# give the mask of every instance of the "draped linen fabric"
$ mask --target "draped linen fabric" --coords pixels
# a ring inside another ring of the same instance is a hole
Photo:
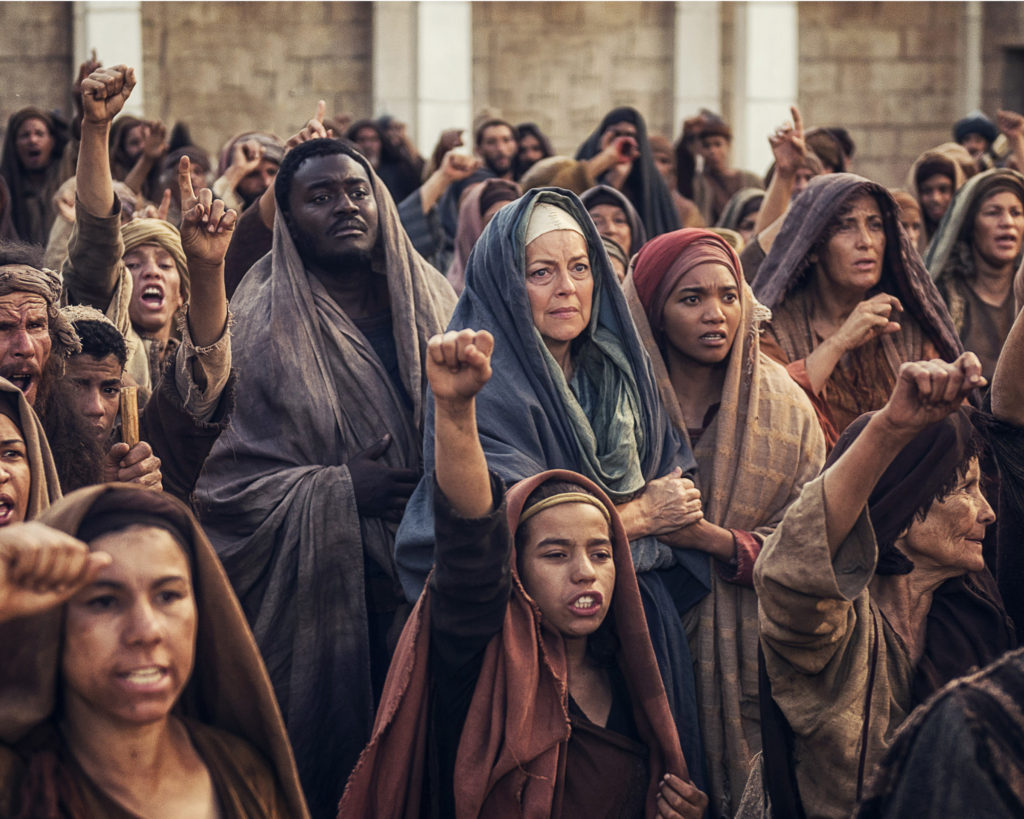
[[[666,281],[678,256],[706,242],[717,246],[717,252],[704,252],[707,260],[731,259],[730,268],[740,292],[741,318],[727,363],[719,410],[693,450],[699,467],[695,481],[702,494],[705,519],[724,528],[750,531],[762,542],[774,529],[805,482],[816,476],[825,458],[824,440],[810,401],[781,366],[759,350],[760,326],[771,314],[755,300],[733,249],[721,238],[705,230],[687,229],[657,237],[641,250],[623,288],[638,330],[652,361],[660,396],[676,428],[685,435],[688,419],[684,418],[663,357],[664,333],[652,329],[651,314],[659,317],[676,283]],[[701,727],[706,752],[711,815],[732,816],[741,799],[753,755],[761,748],[757,661],[758,631],[757,601],[753,590],[724,580],[711,570],[712,590],[687,617],[687,630],[694,659]],[[702,419],[690,419],[692,427]]]
[[[392,440],[379,461],[394,468],[419,469],[423,415],[423,366],[427,339],[444,329],[456,299],[448,282],[419,256],[399,223],[396,208],[379,177],[364,163],[378,207],[380,226],[373,268],[387,278],[401,383],[413,406],[409,409],[370,343],[304,266],[282,218],[275,220],[273,250],[252,267],[236,291],[230,306],[239,320],[232,333],[232,352],[238,374],[238,405],[230,426],[215,444],[196,488],[199,513],[246,612],[267,665],[295,750],[298,766],[314,816],[333,811],[348,773],[369,737],[373,714],[364,568],[368,559],[394,580],[393,523],[359,516],[347,461],[388,434]]]

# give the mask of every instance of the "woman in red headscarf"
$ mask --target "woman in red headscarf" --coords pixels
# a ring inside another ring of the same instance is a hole
[[[735,814],[754,753],[760,749],[757,659],[757,603],[751,580],[754,558],[804,484],[818,473],[825,456],[824,440],[811,403],[787,372],[760,350],[759,325],[771,315],[753,296],[734,250],[719,236],[707,230],[687,229],[661,235],[642,246],[623,288],[635,322],[651,357],[661,397],[676,426],[687,433],[698,464],[697,484],[703,497],[703,520],[687,529],[695,537],[715,545],[712,590],[686,619],[693,657],[713,808],[724,817]]]

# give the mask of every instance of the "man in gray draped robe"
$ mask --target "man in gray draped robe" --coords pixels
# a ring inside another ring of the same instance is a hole
[[[395,573],[392,539],[406,501],[421,474],[421,435],[424,389],[423,365],[428,337],[445,329],[456,299],[448,282],[418,255],[402,228],[392,199],[364,157],[338,140],[317,139],[300,144],[285,156],[274,187],[277,207],[272,250],[249,270],[233,297],[233,354],[238,374],[238,405],[230,428],[221,436],[205,465],[196,493],[203,524],[224,564],[249,619],[274,684],[294,749],[305,792],[314,817],[333,816],[347,777],[370,734],[375,703],[386,674],[391,641],[402,624],[402,597]]]

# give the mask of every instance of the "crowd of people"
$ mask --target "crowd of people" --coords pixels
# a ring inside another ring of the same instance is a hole
[[[638,109],[615,107],[574,151],[558,155],[540,127],[485,110],[468,130],[444,130],[431,157],[421,157],[398,119],[328,116],[325,104],[290,138],[252,129],[229,137],[215,157],[192,142],[188,129],[121,113],[135,86],[134,69],[93,60],[80,67],[72,117],[27,107],[8,118],[0,175],[0,817],[181,817],[788,817],[1024,815],[1024,655],[1015,651],[1024,626],[1024,115],[972,113],[952,126],[954,139],[908,160],[907,188],[893,190],[855,173],[855,140],[843,127],[805,128],[799,111],[768,137],[774,160],[764,177],[732,166],[730,125],[709,110],[685,121],[677,141],[649,131]]]

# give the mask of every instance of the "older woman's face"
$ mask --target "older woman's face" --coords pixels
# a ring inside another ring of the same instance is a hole
[[[183,550],[166,530],[149,526],[134,526],[96,538],[90,545],[93,550],[110,553],[112,561],[93,582],[77,593],[67,605],[61,666],[64,695],[69,718],[84,709],[99,717],[123,724],[144,725],[166,719],[191,675],[194,662],[198,615],[188,563]]]
[[[608,524],[598,508],[588,503],[570,503],[556,504],[538,513],[524,524],[527,528],[518,557],[518,569],[524,588],[537,604],[545,620],[566,638],[586,637],[597,630],[610,610],[616,575]]]
[[[631,227],[626,212],[620,207],[609,204],[599,204],[594,206],[588,211],[600,235],[615,241],[626,254],[630,253],[632,241]]]
[[[884,222],[880,208],[873,196],[866,194],[855,198],[848,209],[839,216],[838,230],[829,240],[819,258],[820,267],[827,281],[819,283],[841,291],[865,293],[878,283],[882,275],[886,242]]]
[[[0,526],[25,521],[31,486],[31,473],[25,441],[18,427],[7,415],[0,415]]]
[[[737,280],[732,271],[724,265],[716,262],[707,262],[698,265],[682,276],[664,306],[662,317],[664,331],[669,347],[670,360],[678,356],[687,361],[706,366],[719,364],[727,359],[735,339],[742,312]]]
[[[954,576],[968,572],[982,571],[985,567],[982,544],[987,526],[996,520],[993,509],[982,494],[980,483],[981,472],[977,458],[972,458],[968,470],[949,495],[932,503],[924,520],[915,519],[900,544],[915,565],[915,570],[930,569],[946,570]]]
[[[1012,264],[1020,253],[1022,240],[1024,236],[1024,207],[1018,197],[1010,191],[1001,191],[991,196],[983,202],[975,219],[972,241],[975,252],[987,263],[994,267],[1001,268]]]
[[[526,247],[526,289],[534,324],[554,356],[556,348],[565,347],[585,330],[590,321],[594,284],[586,241],[582,235],[572,230],[555,230],[541,235]]]

